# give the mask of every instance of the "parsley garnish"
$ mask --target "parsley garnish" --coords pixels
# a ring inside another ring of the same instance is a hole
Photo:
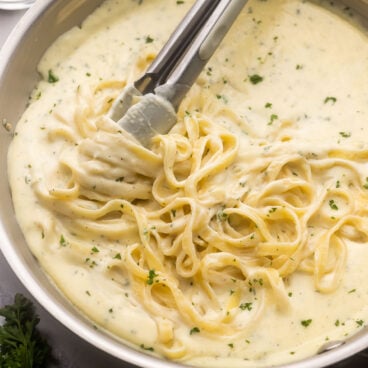
[[[48,82],[51,83],[55,83],[60,80],[59,79],[56,75],[55,75],[51,69],[48,72]]]
[[[302,326],[307,327],[311,324],[312,320],[313,319],[310,319],[306,320],[302,320],[301,323]]]
[[[21,294],[16,294],[14,300],[14,304],[6,306],[0,309],[0,316],[4,317],[5,321],[0,328],[0,366],[6,368],[41,368],[46,366],[51,357],[51,349],[46,340],[42,336],[36,327],[40,321],[39,317],[35,314],[33,303]]]
[[[152,285],[154,280],[154,278],[158,276],[155,271],[154,269],[150,269],[148,274],[147,283],[148,285]]]
[[[112,258],[121,260],[122,258],[121,259],[121,255],[122,254],[118,253]]]
[[[139,346],[143,349],[147,351],[149,351],[153,352],[154,350],[154,348],[152,347],[147,347],[143,344],[142,344]]]
[[[278,119],[278,115],[274,114],[273,113],[270,117],[270,119],[268,123],[268,125],[273,125],[271,124],[275,121],[274,120]]]
[[[364,188],[367,189],[368,189],[368,177],[366,177],[366,183],[364,184],[363,185]]]
[[[263,77],[257,74],[252,74],[254,75],[249,76],[249,79],[252,84],[257,84],[263,81]]]
[[[145,42],[148,43],[152,43],[154,40],[152,37],[148,36],[145,38]]]
[[[325,98],[324,103],[325,104],[331,101],[333,105],[334,104],[335,104],[337,100],[337,99],[338,98],[329,96]]]
[[[65,247],[66,245],[66,241],[62,233],[59,240],[60,247],[61,246]]]
[[[217,217],[218,221],[223,222],[227,220],[228,218],[228,214],[225,213],[224,210],[221,210],[217,212]]]
[[[242,310],[246,310],[251,311],[252,309],[252,303],[250,302],[248,303],[243,303],[239,305],[239,308]]]
[[[338,210],[338,206],[337,205],[333,199],[329,200],[329,205],[332,210]]]
[[[201,330],[197,327],[193,327],[190,331],[190,335],[197,333],[201,332],[199,331]]]
[[[343,132],[339,132],[340,136],[344,137],[342,138],[347,138],[351,137],[351,132],[345,132],[341,131]]]

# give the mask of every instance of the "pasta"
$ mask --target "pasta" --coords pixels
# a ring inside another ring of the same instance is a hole
[[[255,127],[235,106],[239,87],[227,68],[222,75],[234,90],[234,105],[217,92],[218,85],[207,89],[204,75],[192,89],[178,110],[178,122],[169,134],[155,136],[150,150],[140,145],[106,115],[122,88],[136,78],[149,64],[156,52],[148,47],[130,64],[125,78],[105,78],[68,87],[68,96],[45,117],[46,107],[34,129],[43,130],[37,133],[37,143],[46,147],[30,157],[30,181],[16,187],[16,169],[9,168],[13,192],[31,193],[41,213],[28,220],[19,219],[25,233],[31,229],[27,239],[39,260],[67,296],[89,316],[107,329],[126,339],[128,331],[121,332],[124,315],[117,328],[105,323],[106,315],[89,309],[86,300],[96,291],[88,288],[88,295],[78,296],[62,280],[73,280],[62,271],[65,263],[84,278],[90,278],[88,285],[100,282],[101,303],[105,306],[109,299],[129,294],[131,300],[122,304],[149,316],[153,333],[140,346],[169,358],[207,365],[199,357],[205,354],[193,348],[193,339],[225,343],[231,351],[242,342],[236,357],[242,362],[245,342],[253,335],[271,309],[278,316],[292,316],[293,304],[290,289],[291,280],[301,275],[321,297],[336,294],[343,286],[351,243],[365,245],[368,237],[368,171],[366,165],[368,149],[365,145],[343,145],[298,138],[298,119],[282,119],[273,113],[265,125],[271,129],[267,134]],[[20,149],[17,144],[32,146],[25,138],[28,128],[26,119],[21,127],[24,131],[15,138],[10,155],[12,165],[24,168],[28,157],[19,164],[12,160]],[[255,16],[267,18],[268,11],[259,4],[250,4],[261,9]],[[303,11],[319,15],[318,7],[304,5]],[[279,0],[277,6],[288,4],[300,8],[300,2]],[[270,364],[257,350],[252,360]],[[228,352],[221,354],[212,351],[211,355],[229,359]],[[352,133],[339,131],[341,140],[349,138]],[[15,206],[20,214],[22,206],[15,195]],[[336,102],[336,97],[328,97],[324,104]],[[136,12],[149,11],[152,2]],[[60,267],[49,261],[57,256]],[[42,98],[29,107],[40,106]],[[86,285],[74,286],[78,292]],[[45,153],[51,156],[46,159],[39,159]],[[240,17],[239,29],[246,15]],[[43,121],[50,122],[45,130]]]

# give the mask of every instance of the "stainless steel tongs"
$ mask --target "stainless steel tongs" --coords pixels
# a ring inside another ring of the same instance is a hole
[[[109,117],[116,121],[120,126],[131,134],[143,145],[148,147],[154,135],[167,133],[176,122],[176,112],[182,100],[193,84],[204,67],[247,2],[247,0],[197,0],[178,26],[167,42],[143,76],[131,85],[126,87],[115,101],[109,113]]]

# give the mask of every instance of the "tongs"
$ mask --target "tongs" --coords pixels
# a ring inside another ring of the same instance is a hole
[[[241,11],[248,0],[197,0],[170,37],[168,41],[148,68],[143,76],[130,85],[126,86],[120,95],[114,102],[108,115],[145,147],[149,147],[153,136],[160,134],[165,134],[176,124],[176,112],[181,102]]]

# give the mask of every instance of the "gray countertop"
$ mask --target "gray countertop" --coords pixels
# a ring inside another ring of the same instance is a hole
[[[116,359],[100,351],[78,337],[56,320],[36,302],[19,281],[8,265],[0,251],[0,306],[13,303],[13,298],[16,293],[22,293],[34,302],[38,313],[41,319],[40,328],[47,337],[53,348],[53,354],[57,361],[52,367],[69,368],[119,368],[128,368],[133,366]],[[25,12],[26,11],[6,11],[0,10],[0,48],[1,48],[10,32]]]

